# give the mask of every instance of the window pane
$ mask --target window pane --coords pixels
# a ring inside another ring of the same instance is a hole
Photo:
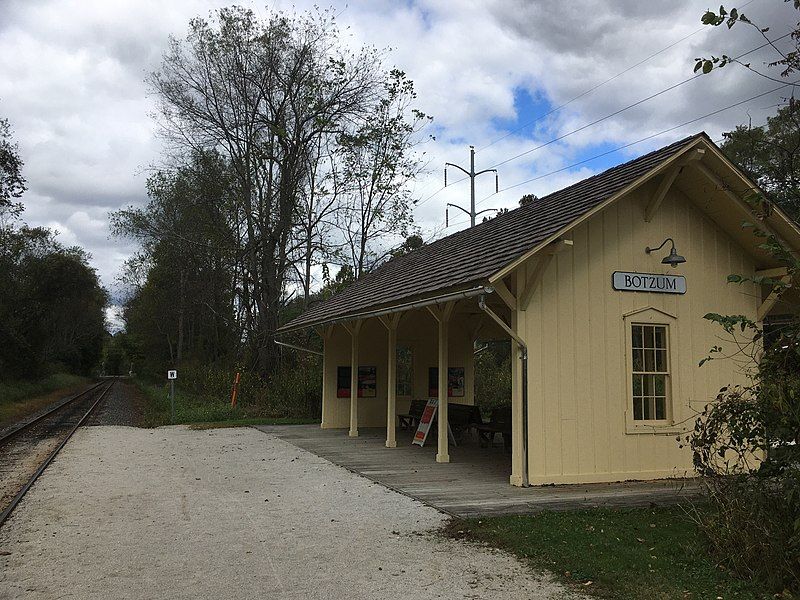
[[[666,419],[666,399],[663,397],[657,397],[655,400],[656,417],[655,418],[659,420],[663,420]]]
[[[655,348],[666,348],[666,327],[655,327]]]
[[[649,375],[644,375],[643,378],[644,387],[643,391],[643,395],[650,396],[654,395],[655,390],[654,389],[654,384],[653,377],[655,376]]]
[[[645,348],[654,348],[654,327],[650,326],[644,326],[644,338]]]
[[[654,385],[655,389],[654,390],[655,395],[660,396],[666,396],[666,376],[662,375],[653,375]]]
[[[642,402],[644,401],[640,398],[634,398],[634,420],[643,420]]]
[[[639,397],[643,395],[642,375],[637,375],[633,374],[633,394],[635,397]]]
[[[638,372],[644,370],[644,365],[643,350],[633,350],[633,371]]]
[[[656,419],[655,412],[655,397],[650,397],[646,399],[646,406],[645,411],[646,415],[646,419],[651,420]]]
[[[666,350],[655,350],[655,371],[660,372],[667,372],[667,359]]]
[[[655,370],[655,351],[650,349],[644,349],[645,365],[645,371],[651,372]]]
[[[642,327],[638,325],[634,325],[632,328],[632,348],[642,348],[643,338]]]

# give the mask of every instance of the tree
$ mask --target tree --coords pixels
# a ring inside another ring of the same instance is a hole
[[[23,163],[19,155],[18,146],[12,140],[10,122],[6,119],[0,119],[0,214],[15,207],[14,200],[19,199],[26,190],[26,182],[22,174]],[[16,204],[16,213],[22,209]]]
[[[0,118],[0,340],[0,378],[31,378],[39,376],[48,369],[65,369],[86,374],[99,361],[105,330],[105,309],[108,299],[86,252],[76,247],[66,248],[59,243],[51,230],[42,227],[30,228],[21,221],[22,205],[16,201],[25,193],[26,186],[17,145],[12,140],[8,121]]]
[[[768,118],[766,126],[741,125],[723,135],[725,139],[722,148],[726,155],[744,171],[773,200],[791,216],[796,219],[800,218],[800,112],[793,102],[780,108],[775,116]]]
[[[346,241],[345,253],[357,279],[391,255],[391,248],[384,245],[388,236],[406,236],[413,221],[412,202],[407,183],[418,175],[423,165],[413,151],[413,140],[419,129],[431,119],[427,115],[411,107],[415,94],[413,84],[402,71],[392,69],[384,84],[384,92],[373,111],[351,131],[342,133],[338,142],[343,147],[346,197],[344,206],[338,209],[339,224]]]
[[[237,251],[237,240],[232,221],[236,205],[231,196],[232,174],[226,160],[215,152],[195,152],[188,163],[170,171],[158,171],[148,178],[149,203],[144,208],[129,208],[111,214],[113,232],[140,241],[142,251],[128,262],[124,280],[131,292],[123,314],[128,330],[140,343],[152,370],[161,370],[167,365],[179,366],[187,355],[194,361],[212,363],[237,355],[242,334],[236,318],[235,291],[237,283],[234,258]]]
[[[78,248],[65,248],[57,242],[53,233],[47,229],[5,226],[0,231],[0,337],[5,341],[0,347],[0,377],[17,378],[34,378],[48,368],[65,368],[76,373],[88,373],[100,359],[105,331],[105,309],[108,299],[85,252]]]
[[[343,129],[344,123],[366,113],[374,93],[379,61],[376,52],[366,49],[354,54],[339,45],[334,20],[326,13],[301,18],[273,12],[263,23],[249,10],[233,7],[219,10],[211,21],[192,19],[186,41],[172,39],[160,70],[150,77],[150,84],[159,99],[164,133],[177,149],[215,149],[228,160],[234,175],[234,188],[237,207],[235,229],[239,244],[236,260],[241,286],[238,301],[244,313],[245,331],[251,362],[264,376],[273,369],[278,353],[273,341],[291,262],[291,245],[297,213],[298,192],[308,176],[307,160],[323,135]]]
[[[295,292],[301,290],[304,305],[310,301],[315,273],[328,262],[351,264],[357,277],[388,256],[391,249],[381,238],[404,237],[411,227],[411,198],[405,184],[420,170],[420,158],[413,150],[417,128],[430,119],[412,108],[413,84],[400,70],[384,71],[380,52],[367,47],[352,51],[342,42],[330,11],[296,15],[274,12],[262,21],[245,8],[231,7],[217,11],[210,19],[192,19],[185,40],[171,39],[160,69],[148,79],[159,102],[160,123],[174,159],[213,152],[222,159],[230,175],[219,213],[228,242],[225,262],[233,275],[233,297],[237,336],[243,346],[239,355],[265,379],[273,370],[279,355],[274,340],[276,328]],[[148,248],[139,266],[153,270],[132,305],[131,318],[161,304],[162,287],[174,283],[155,272],[164,266],[181,262],[167,257],[167,245],[158,243],[158,253]],[[129,234],[148,222],[149,207],[143,212],[128,211],[119,232]],[[188,307],[180,301],[174,306],[176,323],[185,322]],[[179,356],[184,345],[181,335],[173,333],[168,342]],[[170,295],[178,299],[187,297],[180,289]]]

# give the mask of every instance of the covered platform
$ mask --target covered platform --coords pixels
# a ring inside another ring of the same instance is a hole
[[[362,428],[356,438],[341,435],[341,431],[320,428],[315,425],[294,425],[290,426],[257,426],[262,430],[384,486],[454,516],[469,517],[488,515],[523,514],[546,510],[564,510],[595,507],[645,507],[654,504],[664,505],[692,499],[698,492],[698,484],[695,480],[673,479],[649,481],[541,486],[523,488],[506,485],[512,457],[500,445],[490,448],[481,448],[476,440],[466,439],[456,447],[450,446],[450,463],[442,464],[432,460],[438,449],[435,442],[424,447],[411,446],[411,432],[397,431],[397,448],[385,447],[386,433],[385,428]]]

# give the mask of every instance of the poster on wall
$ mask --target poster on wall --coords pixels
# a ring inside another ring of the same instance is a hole
[[[465,397],[465,372],[464,367],[448,367],[448,397]],[[429,380],[428,384],[429,392],[429,396],[434,397],[438,397],[438,367],[429,367]]]
[[[360,366],[358,369],[358,398],[375,398],[377,394],[377,368],[374,366]],[[337,398],[349,398],[351,394],[350,389],[351,367],[347,366],[341,366],[337,368]]]
[[[358,397],[369,398],[375,398],[377,394],[376,381],[376,374],[377,370],[375,366],[360,366],[358,370]]]

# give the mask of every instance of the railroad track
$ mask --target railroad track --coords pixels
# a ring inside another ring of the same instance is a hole
[[[101,382],[68,399],[28,422],[15,427],[0,435],[0,518],[0,527],[5,522],[30,488],[80,426],[84,424],[114,385],[115,380]]]

